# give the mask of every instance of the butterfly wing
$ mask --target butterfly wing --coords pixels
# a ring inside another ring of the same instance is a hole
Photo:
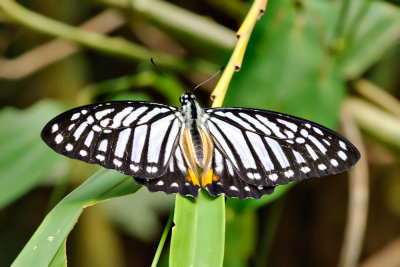
[[[119,101],[106,103],[94,104],[76,108],[68,111],[51,120],[44,128],[41,135],[43,140],[55,151],[74,159],[78,159],[90,163],[95,163],[107,168],[114,169],[122,173],[145,179],[153,179],[161,176],[166,172],[172,153],[176,148],[182,122],[176,114],[178,109],[170,106],[144,102]]]
[[[264,195],[274,193],[274,187],[266,186],[258,186],[246,183],[243,179],[238,178],[240,175],[237,169],[233,167],[232,163],[225,155],[219,147],[215,145],[212,160],[211,167],[204,176],[202,182],[203,185],[211,195],[216,196],[224,193],[226,197],[234,197],[242,199],[249,198],[253,198],[258,199]]]
[[[188,196],[197,197],[200,186],[199,182],[193,169],[194,169],[193,165],[186,159],[182,151],[183,151],[180,145],[178,145],[175,150],[169,162],[169,164],[165,174],[157,179],[147,180],[146,179],[134,178],[138,184],[146,186],[150,192],[155,192],[160,191],[164,192],[168,194],[174,193],[178,193],[183,196]]]
[[[263,110],[240,108],[217,108],[215,109],[205,109],[205,124],[217,148],[224,159],[228,159],[238,177],[250,185],[271,187],[310,177],[317,177],[346,171],[354,165],[360,157],[358,150],[346,139],[328,128],[306,120],[289,115]]]

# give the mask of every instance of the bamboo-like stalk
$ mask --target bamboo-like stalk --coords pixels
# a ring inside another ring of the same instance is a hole
[[[361,138],[361,134],[353,119],[347,111],[346,106],[342,109],[341,120],[344,133],[356,146],[360,150],[361,156],[360,162],[349,172],[349,201],[347,215],[347,219],[344,238],[340,257],[338,267],[352,267],[358,265],[364,239],[367,221],[369,196],[369,174],[366,150]]]
[[[223,73],[214,90],[211,95],[211,98],[213,101],[212,107],[221,107],[232,77],[235,72],[240,70],[247,45],[252,31],[257,20],[265,11],[267,3],[267,0],[256,0],[251,7],[247,15],[238,31],[236,35],[238,39],[236,46],[228,63]]]

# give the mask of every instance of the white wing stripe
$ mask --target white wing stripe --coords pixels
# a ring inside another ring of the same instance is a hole
[[[165,165],[170,157],[169,156],[171,153],[175,140],[173,137],[177,138],[176,137],[179,131],[180,127],[179,128],[179,123],[177,119],[175,119],[172,126],[170,134],[165,147],[164,165]]]
[[[77,141],[81,135],[88,125],[88,124],[89,123],[85,122],[81,124],[80,124],[76,131],[75,131],[73,135],[74,135],[75,140]]]
[[[133,109],[133,107],[128,107],[126,108],[125,108],[114,116],[113,120],[113,124],[109,127],[113,128],[117,128],[121,126],[122,119],[124,119]]]
[[[246,135],[248,136],[249,140],[253,147],[260,161],[265,169],[265,170],[270,171],[274,169],[274,166],[271,160],[269,155],[264,146],[264,144],[260,136],[254,133],[246,131]]]
[[[127,151],[126,147],[130,136],[131,134],[131,129],[129,128],[126,129],[120,132],[117,142],[114,155],[121,158],[123,158],[125,151]]]
[[[296,160],[299,164],[304,163],[305,163],[305,160],[300,153],[294,150],[293,149],[293,153],[296,159]]]
[[[224,115],[228,118],[229,118],[243,127],[248,130],[253,131],[255,130],[252,126],[243,120],[239,117],[234,115],[233,113],[229,112],[228,112]],[[222,111],[221,113],[223,114]]]
[[[163,141],[167,132],[168,127],[170,123],[174,117],[173,115],[170,115],[162,119],[158,120],[151,124],[149,141],[148,142],[148,150],[147,161],[150,163],[156,163],[160,161],[159,157],[160,157],[161,146],[163,143]]]
[[[264,134],[269,135],[271,135],[271,131],[262,124],[257,120],[245,113],[241,113],[243,112],[239,113],[240,116],[247,120],[254,125],[257,129],[261,130]]]
[[[184,160],[181,154],[180,149],[178,146],[175,153],[175,159],[176,157],[178,167],[182,172],[186,173],[187,171],[185,165]]]
[[[265,138],[265,139],[272,150],[275,156],[280,164],[282,168],[286,168],[290,166],[290,165],[287,158],[284,153],[279,144],[276,140],[266,137]]]
[[[136,127],[134,131],[134,136],[132,146],[131,160],[136,163],[139,163],[146,138],[147,132],[147,125],[142,125],[137,127]]]
[[[215,170],[217,173],[221,173],[223,170],[224,169],[223,160],[222,156],[218,150],[215,150]]]
[[[154,117],[159,114],[162,113],[160,109],[161,108],[154,108],[141,118],[138,122],[138,124],[146,123]]]
[[[319,142],[314,136],[310,135],[309,134],[308,139],[312,141],[312,144],[313,142],[315,146],[316,145],[320,151],[324,154],[328,151],[327,150],[324,145],[321,145],[323,144]]]
[[[236,150],[245,168],[251,168],[256,169],[257,167],[250,150],[245,139],[244,138],[242,132],[238,128],[227,123],[221,120],[213,118],[212,121],[217,122],[218,120],[218,125],[219,123],[228,137],[235,141],[231,142],[233,146]]]
[[[310,146],[309,144],[306,144],[306,148],[308,152],[311,156],[314,161],[318,159],[318,156],[315,152]]]
[[[85,145],[88,147],[90,147],[92,141],[94,136],[94,132],[92,131],[90,131],[87,137],[84,142],[84,146]]]
[[[290,129],[291,130],[295,132],[297,132],[298,127],[297,126],[296,124],[280,119],[277,119],[278,122],[284,125]]]
[[[126,117],[122,123],[122,125],[127,127],[128,126],[138,118],[144,112],[149,108],[147,107],[141,107],[135,110]]]
[[[106,139],[102,140],[99,146],[99,149],[97,150],[101,151],[106,152],[108,143],[108,141],[109,140]]]
[[[95,116],[97,120],[100,120],[101,119],[108,114],[114,111],[114,109],[104,109],[106,110],[99,111],[95,113]]]
[[[237,162],[236,161],[233,155],[231,150],[223,137],[213,123],[208,123],[208,126],[213,135],[217,140],[218,142],[222,147],[225,152],[236,168],[238,168]]]
[[[280,132],[280,128],[274,123],[268,120],[267,118],[260,115],[256,115],[257,118],[266,126],[271,129],[274,134],[278,137],[281,138],[286,139],[286,136],[284,135]]]

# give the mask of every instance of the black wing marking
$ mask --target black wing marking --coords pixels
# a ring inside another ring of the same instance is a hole
[[[41,135],[43,140],[55,151],[74,159],[78,159],[90,163],[96,163],[104,167],[117,170],[122,173],[145,179],[153,179],[164,174],[166,170],[171,156],[177,144],[179,133],[182,123],[176,114],[178,109],[170,106],[146,102],[117,101],[112,102],[88,105],[70,110],[58,116],[49,122],[44,128]]]
[[[164,192],[168,194],[174,193],[178,193],[183,196],[188,196],[197,197],[200,189],[199,183],[193,171],[189,165],[186,161],[182,153],[181,147],[178,145],[173,155],[170,160],[166,173],[162,176],[156,179],[147,180],[134,177],[135,180],[138,184],[146,186],[150,192],[155,192],[160,191]]]
[[[224,156],[229,159],[233,167],[245,182],[258,186],[274,186],[311,177],[317,177],[346,171],[354,165],[360,157],[358,150],[346,139],[333,131],[320,125],[297,117],[269,111],[243,108],[219,108],[215,109],[205,109],[206,125],[215,144]]]
[[[203,185],[211,195],[216,196],[224,193],[226,197],[234,197],[242,199],[249,198],[253,198],[258,199],[264,195],[268,194],[272,194],[274,191],[274,187],[262,186],[255,186],[255,185],[246,183],[243,179],[239,178],[240,176],[237,171],[233,166],[229,159],[222,153],[218,147],[214,147],[213,157],[212,162],[212,167],[208,172],[203,180]]]

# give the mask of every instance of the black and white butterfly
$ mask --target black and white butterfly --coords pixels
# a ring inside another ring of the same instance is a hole
[[[292,116],[265,110],[242,108],[213,108],[201,109],[193,94],[185,93],[180,97],[181,108],[149,102],[121,101],[88,105],[70,110],[51,120],[42,131],[42,139],[55,151],[72,158],[100,165],[132,176],[138,184],[144,185],[151,191],[162,191],[168,193],[178,193],[183,196],[197,196],[200,187],[205,187],[212,196],[224,194],[228,197],[247,198],[259,198],[263,195],[273,193],[275,186],[312,177],[317,177],[346,171],[354,165],[360,157],[358,150],[347,140],[335,132],[315,123]],[[203,171],[199,176],[198,168]]]

